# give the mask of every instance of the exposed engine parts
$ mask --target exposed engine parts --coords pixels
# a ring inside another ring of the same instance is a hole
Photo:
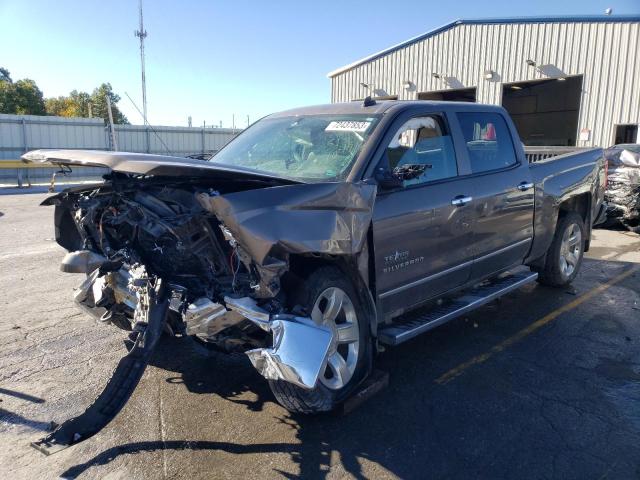
[[[226,295],[243,296],[256,290],[260,277],[251,270],[251,260],[241,250],[228,230],[218,222],[215,216],[203,209],[196,200],[195,194],[217,195],[216,191],[200,189],[196,187],[174,188],[152,185],[145,189],[121,186],[114,182],[111,189],[69,194],[59,200],[60,215],[68,215],[67,221],[74,221],[76,234],[66,233],[65,242],[81,248],[66,255],[61,266],[63,271],[90,275],[76,293],[75,300],[103,322],[110,322],[121,328],[131,329],[136,302],[131,282],[137,268],[146,268],[151,273],[178,287],[183,294],[180,305],[173,304],[174,312],[184,317],[187,333],[202,336],[214,336],[222,330],[242,321],[243,317],[227,310],[219,303]]]

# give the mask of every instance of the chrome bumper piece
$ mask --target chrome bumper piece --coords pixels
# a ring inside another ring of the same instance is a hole
[[[61,263],[60,270],[67,273],[84,273],[89,274],[108,260],[104,256],[88,250],[78,250],[66,254]]]
[[[315,324],[310,318],[291,315],[271,315],[263,309],[256,305],[255,301],[249,297],[238,299],[224,298],[228,308],[236,311],[263,329],[272,333],[273,337],[273,346],[269,348],[262,348],[251,350],[246,353],[253,365],[266,379],[286,381],[306,389],[311,389],[315,387],[319,377],[326,367],[329,348],[333,341],[333,333],[331,329]]]
[[[286,381],[306,389],[315,388],[319,377],[326,367],[329,349],[334,339],[334,334],[331,329],[317,325],[309,318],[283,314],[273,315],[256,304],[255,300],[249,297],[235,298],[225,297],[224,302],[226,306],[212,301],[207,298],[199,298],[189,305],[183,315],[186,333],[190,335],[212,335],[247,319],[262,329],[272,333],[274,345],[270,348],[260,348],[245,352],[255,368],[267,379]],[[124,269],[100,276],[100,269],[95,269],[80,285],[74,296],[75,302],[84,310],[100,321],[107,323],[113,320],[111,312],[101,304],[105,296],[132,312],[136,310],[137,300],[130,287],[131,273]]]
[[[270,331],[270,313],[258,306],[255,300],[249,297],[234,298],[225,296],[224,301],[228,308],[238,313],[251,321],[261,328],[266,331]]]
[[[185,325],[185,330],[188,335],[197,335],[211,336],[244,320],[244,317],[237,312],[228,310],[225,306],[214,302],[204,296],[195,300],[188,306],[182,317]]]
[[[275,380],[283,380],[294,384],[306,389],[311,389],[315,387],[319,377],[326,367],[329,348],[333,339],[333,334],[330,329],[306,323],[310,319],[298,317],[279,318],[275,316],[270,322],[270,330],[273,335],[273,347],[250,350],[246,353],[253,365],[264,378]]]
[[[74,300],[78,306],[95,318],[99,320],[107,313],[107,309],[103,307],[96,307],[93,297],[93,287],[99,274],[99,270],[96,270],[88,276],[80,285],[74,294]]]

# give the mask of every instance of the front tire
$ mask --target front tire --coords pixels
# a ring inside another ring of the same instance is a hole
[[[540,284],[556,287],[566,286],[574,280],[581,266],[583,258],[586,237],[583,219],[576,212],[568,212],[559,219],[551,246],[549,247],[544,266],[539,272],[538,280]]]
[[[335,340],[330,347],[327,366],[321,374],[315,387],[309,390],[281,380],[269,380],[270,387],[278,402],[289,411],[306,414],[324,412],[332,410],[349,396],[357,386],[368,374],[371,367],[372,349],[368,318],[354,287],[341,271],[333,267],[322,267],[311,274],[294,296],[294,301],[304,309],[306,315],[310,316],[315,323],[327,326],[333,330]]]

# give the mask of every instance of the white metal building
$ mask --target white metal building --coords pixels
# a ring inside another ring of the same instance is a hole
[[[352,63],[330,73],[333,103],[356,100],[369,96],[383,98],[470,101],[502,105],[509,111],[514,120],[525,145],[549,145],[608,146],[614,143],[640,142],[640,16],[545,17],[471,20],[459,20]]]

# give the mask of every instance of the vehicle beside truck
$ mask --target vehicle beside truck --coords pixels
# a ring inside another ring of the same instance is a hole
[[[640,233],[640,144],[619,144],[606,149],[604,153],[608,171],[608,181],[605,199],[607,206],[607,217],[606,226],[621,226],[632,232]]]
[[[88,275],[74,297],[79,305],[101,321],[131,332],[133,347],[98,402],[101,406],[37,443],[40,448],[72,444],[98,431],[119,409],[134,387],[161,331],[188,336],[205,345],[226,352],[244,352],[269,383],[276,399],[290,411],[313,413],[331,410],[345,400],[367,378],[381,345],[397,345],[532,281],[558,286],[569,284],[579,272],[584,252],[589,248],[592,226],[604,213],[605,167],[601,149],[591,149],[529,162],[510,117],[502,107],[452,102],[377,102],[367,98],[364,102],[309,107],[270,115],[247,129],[208,161],[116,152],[66,151],[34,151],[22,157],[27,161],[109,167],[102,185],[67,190],[44,201],[55,206],[56,241],[69,251],[61,269]]]

